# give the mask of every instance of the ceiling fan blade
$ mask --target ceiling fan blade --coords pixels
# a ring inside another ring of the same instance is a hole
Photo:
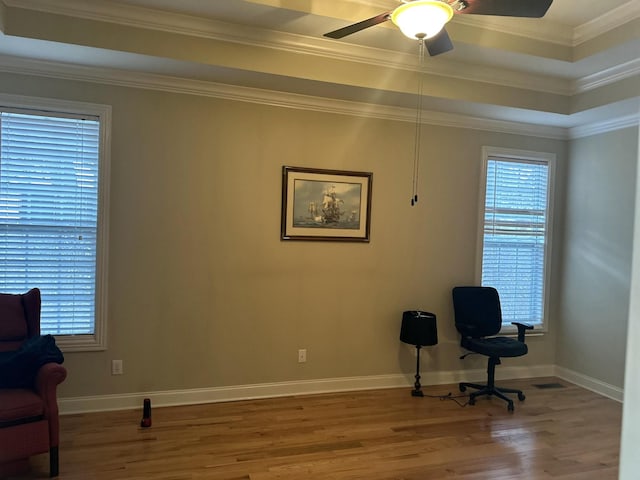
[[[430,56],[434,56],[453,50],[453,45],[451,40],[446,30],[443,28],[438,34],[431,38],[424,40],[425,46]]]
[[[362,21],[324,34],[324,36],[335,39],[339,39],[351,34],[355,33],[370,27],[387,21],[390,17],[391,12],[386,12],[376,16]]]
[[[521,17],[540,18],[544,16],[552,3],[553,0],[463,0],[468,6],[456,12],[460,14],[475,14],[504,16]]]

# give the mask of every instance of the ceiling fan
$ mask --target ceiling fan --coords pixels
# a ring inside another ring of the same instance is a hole
[[[403,34],[410,38],[419,40],[423,43],[431,56],[439,55],[453,49],[453,45],[444,27],[454,14],[470,14],[502,16],[540,18],[545,15],[553,0],[403,0],[403,4],[391,11],[385,12],[373,17],[324,34],[325,37],[338,39],[390,20],[399,27]]]

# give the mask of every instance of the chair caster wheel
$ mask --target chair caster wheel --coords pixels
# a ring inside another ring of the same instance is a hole
[[[475,402],[475,397],[470,397],[468,403],[470,405],[475,405],[476,401]]]
[[[518,393],[518,398],[520,401],[524,401],[526,398],[526,396],[522,393]]]
[[[466,387],[464,385],[460,384],[459,387],[460,392],[464,392],[466,391]]]
[[[508,410],[509,412],[513,412],[514,411],[514,407],[513,402],[509,402],[508,405]]]

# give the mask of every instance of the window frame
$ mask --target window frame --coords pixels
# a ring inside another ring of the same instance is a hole
[[[546,333],[549,329],[549,305],[553,234],[553,228],[556,164],[556,153],[541,152],[499,147],[483,146],[479,191],[478,211],[476,265],[475,278],[477,285],[481,285],[484,247],[484,237],[485,211],[488,163],[490,159],[519,162],[547,163],[548,168],[547,201],[543,267],[544,271],[542,288],[543,292],[542,318],[540,323],[533,323],[535,333]],[[500,334],[509,335],[517,335],[517,328],[508,321],[503,321]]]
[[[96,252],[94,334],[60,335],[55,336],[57,345],[65,352],[82,351],[99,351],[107,349],[108,259],[110,175],[111,116],[112,110],[110,105],[5,94],[0,94],[0,106],[3,108],[44,115],[53,113],[58,114],[85,115],[99,118],[100,126],[99,130],[100,134],[98,149],[98,198]]]

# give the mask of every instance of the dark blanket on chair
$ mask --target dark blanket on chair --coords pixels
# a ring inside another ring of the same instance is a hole
[[[57,346],[53,335],[45,335],[27,339],[17,351],[9,352],[0,352],[0,388],[32,388],[38,371],[41,366],[47,363],[53,362],[62,364],[64,360],[63,354]]]

